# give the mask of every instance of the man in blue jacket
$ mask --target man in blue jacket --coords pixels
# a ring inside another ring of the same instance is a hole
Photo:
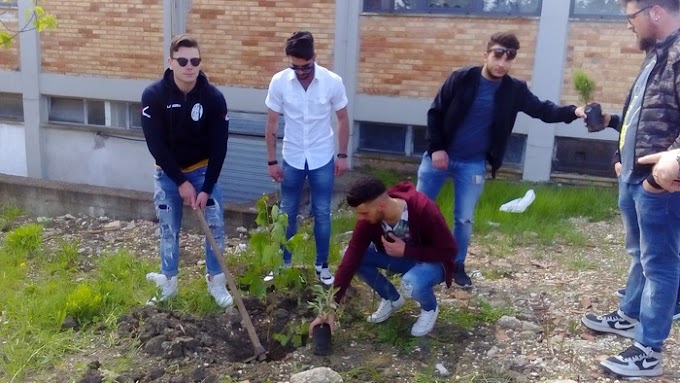
[[[584,115],[583,107],[569,106],[560,107],[549,101],[541,101],[529,90],[525,82],[509,76],[508,73],[521,44],[513,33],[498,32],[490,37],[484,57],[484,65],[463,68],[453,72],[444,83],[435,98],[428,112],[427,133],[429,148],[423,156],[418,172],[417,189],[434,199],[449,176],[453,179],[455,192],[454,201],[454,236],[458,244],[458,251],[455,255],[456,269],[453,282],[460,287],[471,288],[471,281],[465,270],[464,264],[471,235],[474,212],[484,184],[487,160],[490,165],[493,178],[502,163],[508,140],[518,113],[522,112],[548,123],[562,122],[569,123]]]
[[[223,207],[220,191],[216,184],[226,155],[228,134],[228,118],[226,101],[220,91],[210,83],[200,68],[201,61],[200,50],[196,40],[184,34],[173,37],[171,43],[167,69],[162,79],[146,88],[142,96],[142,125],[148,148],[156,162],[154,201],[160,227],[160,241],[161,273],[147,273],[147,279],[154,282],[160,290],[159,300],[164,301],[176,295],[179,260],[179,239],[183,202],[204,212],[205,218],[218,245],[223,249],[224,243],[224,228]],[[227,307],[234,301],[225,286],[225,276],[210,245],[206,242],[206,280],[209,292],[220,307]]]

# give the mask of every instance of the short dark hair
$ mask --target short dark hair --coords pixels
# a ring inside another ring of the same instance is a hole
[[[285,50],[287,56],[309,60],[314,57],[314,40],[312,34],[307,31],[296,31],[291,37],[287,39]]]
[[[672,12],[676,12],[680,11],[680,0],[619,0],[622,6],[625,6],[629,3],[633,2],[637,4],[640,9],[648,7],[652,7],[657,5],[663,8],[668,11]]]
[[[375,200],[386,192],[386,185],[380,180],[370,176],[364,176],[356,181],[352,186],[347,194],[346,198],[348,205],[354,208],[362,204],[371,202]]]
[[[173,53],[178,51],[180,47],[197,48],[200,55],[200,50],[198,42],[187,34],[180,34],[174,36],[171,41],[170,46],[170,57],[173,57]]]
[[[487,45],[487,50],[491,49],[492,46],[497,44],[505,48],[519,50],[520,48],[520,44],[518,39],[514,33],[508,32],[497,32],[491,36]]]

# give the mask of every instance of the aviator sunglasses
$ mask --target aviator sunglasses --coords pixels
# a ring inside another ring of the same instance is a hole
[[[290,69],[294,71],[304,73],[308,73],[312,71],[314,67],[314,62],[309,63],[302,66],[292,65],[290,65]]]
[[[508,60],[512,60],[516,57],[517,53],[517,50],[513,49],[499,48],[494,48],[487,51],[488,53],[493,52],[494,57],[498,59],[502,58],[502,57],[505,53]]]
[[[189,59],[182,57],[178,57],[180,58],[174,58],[172,59],[176,60],[181,67],[185,67],[190,61],[192,65],[192,66],[197,67],[199,66],[201,62],[201,58],[193,58]]]

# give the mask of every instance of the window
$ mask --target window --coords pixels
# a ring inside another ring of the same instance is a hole
[[[126,129],[141,129],[141,104],[137,103],[84,99],[70,98],[50,97],[48,120],[52,122],[84,124]]]
[[[23,112],[23,104],[22,95],[18,94],[0,93],[0,119],[6,119],[23,121],[24,117]]]
[[[516,165],[518,166],[524,164],[524,159],[526,147],[527,136],[523,134],[516,134],[512,133],[510,137],[507,144],[503,162],[504,162],[504,165]]]
[[[612,159],[617,147],[617,142],[613,141],[605,141],[564,137],[556,137],[552,165],[552,171],[558,171],[572,173],[611,177],[615,176],[613,168]]]
[[[230,120],[229,125],[230,134],[238,134],[259,137],[264,137],[265,133],[267,114],[259,113],[253,113],[229,111],[229,116]],[[283,138],[284,128],[284,119],[281,115],[278,120],[279,124],[277,133],[279,138]]]
[[[571,17],[594,18],[609,18],[624,17],[624,9],[618,0],[571,0]]]
[[[359,151],[367,151],[388,153],[397,154],[406,154],[406,135],[408,127],[404,125],[399,125],[368,122],[363,122],[360,124],[359,137],[359,143],[358,147]]]
[[[0,0],[0,8],[16,8],[18,4],[18,1]]]
[[[470,14],[499,15],[540,15],[542,0],[364,0],[364,11],[369,12],[425,13],[447,13]]]

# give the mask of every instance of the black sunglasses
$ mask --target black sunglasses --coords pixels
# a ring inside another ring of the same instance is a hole
[[[516,57],[517,53],[517,50],[513,49],[499,48],[494,48],[487,51],[488,53],[493,52],[494,57],[498,59],[503,58],[501,57],[505,54],[508,60],[512,60]]]
[[[190,61],[192,65],[192,66],[197,67],[199,66],[201,62],[201,58],[193,58],[189,59],[182,57],[178,57],[180,58],[174,58],[172,59],[176,60],[181,67],[185,67]]]
[[[302,66],[290,65],[290,69],[297,72],[307,73],[312,71],[314,67],[314,62],[312,62]]]

